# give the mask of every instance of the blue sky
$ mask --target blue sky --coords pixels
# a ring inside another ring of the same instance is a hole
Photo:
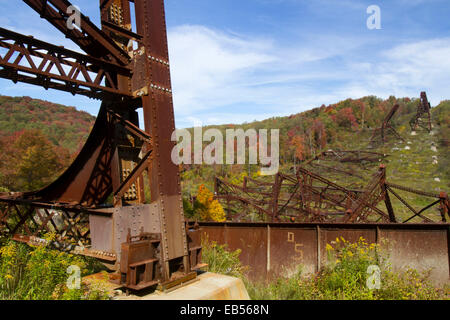
[[[345,99],[373,95],[386,98],[390,95],[416,97],[425,89],[433,106],[450,97],[450,0],[359,0],[166,0],[166,9],[175,113],[177,127],[190,127],[196,120],[206,124],[241,123],[245,121],[261,120],[269,117],[288,115]],[[0,26],[76,50],[80,50],[45,21],[41,20],[36,12],[19,0],[1,0]],[[98,101],[53,90],[46,91],[38,87],[0,80],[0,94],[16,96],[24,95],[74,106],[95,115],[100,107]],[[381,30],[369,30],[365,24],[369,14],[365,11],[369,5],[378,5],[381,10]],[[74,0],[84,14],[99,25],[98,1]]]

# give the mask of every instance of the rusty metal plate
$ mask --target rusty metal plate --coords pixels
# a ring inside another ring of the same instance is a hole
[[[269,232],[270,236],[270,252],[267,253],[270,258],[268,265],[268,273],[270,277],[277,275],[289,276],[296,273],[301,265],[302,273],[312,273],[317,271],[317,258],[318,254],[317,241],[317,233],[316,229],[277,228],[271,227]]]
[[[400,230],[380,230],[380,238],[389,240],[385,248],[388,249],[390,260],[394,269],[400,270],[409,267],[419,270],[424,271],[431,269],[430,278],[439,284],[448,283],[450,274],[449,265],[448,231],[442,230],[416,230],[412,231]]]
[[[222,226],[216,226],[218,227],[210,226],[202,226],[201,229],[202,236],[202,240],[205,240],[211,242],[216,242],[220,244],[222,244],[226,243],[225,240],[225,228]]]
[[[122,242],[126,242],[129,228],[132,236],[138,236],[142,231],[150,233],[161,233],[161,223],[159,217],[159,208],[158,203],[151,204],[139,205],[124,207],[119,207],[114,209],[113,217],[114,225],[114,243],[113,248],[115,253],[119,255]]]
[[[138,49],[136,53],[133,58],[133,68],[134,72],[132,77],[131,80],[131,91],[134,92],[141,90],[144,87],[148,85],[146,77],[146,71],[147,55],[144,49],[141,55]]]
[[[90,214],[89,217],[89,225],[91,237],[91,244],[93,250],[97,250],[109,252],[113,252],[114,239],[113,238],[113,220],[111,216],[97,215]]]
[[[279,223],[235,223],[231,222],[223,223],[203,222],[199,224],[202,230],[203,237],[221,244],[228,244],[230,250],[242,249],[240,259],[243,264],[251,267],[248,277],[252,279],[259,279],[264,276],[268,279],[278,276],[288,276],[294,272],[297,265],[304,265],[304,272],[313,272],[320,269],[327,262],[326,245],[341,237],[350,242],[357,242],[361,236],[369,243],[383,243],[381,239],[387,239],[391,245],[390,262],[394,268],[399,269],[409,266],[422,271],[433,266],[430,279],[439,284],[449,283],[449,224],[344,224],[316,223],[293,224]]]
[[[243,265],[249,266],[251,274],[254,279],[264,278],[266,277],[267,253],[267,229],[263,228],[239,227],[235,228],[227,228],[225,234],[228,245],[231,250],[241,249],[240,259]]]

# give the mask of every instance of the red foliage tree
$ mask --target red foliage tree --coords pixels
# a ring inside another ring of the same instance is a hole
[[[356,128],[358,125],[356,118],[353,113],[353,111],[351,107],[345,107],[347,108],[343,108],[337,113],[336,117],[336,121],[340,126],[348,128],[353,127],[351,128]]]
[[[304,160],[306,156],[305,140],[303,136],[299,135],[295,135],[291,140],[291,144],[294,148],[294,153],[296,158],[300,160]]]

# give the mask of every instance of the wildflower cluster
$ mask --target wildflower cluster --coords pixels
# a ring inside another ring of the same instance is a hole
[[[252,283],[247,280],[246,285],[252,299],[299,300],[383,300],[391,299],[396,300],[412,299],[433,300],[450,298],[450,291],[448,287],[440,288],[435,288],[429,280],[429,272],[421,273],[412,269],[404,271],[399,270],[393,271],[389,264],[389,256],[385,248],[387,247],[385,241],[380,241],[380,244],[370,243],[362,237],[355,242],[348,241],[342,237],[338,237],[326,246],[328,262],[320,271],[314,274],[302,274],[300,265],[298,273],[287,278],[280,278],[268,283]],[[370,277],[374,275],[367,272],[375,268],[380,271],[376,275],[379,279],[380,286],[376,287],[368,285]]]
[[[93,262],[82,257],[61,252],[56,250],[52,250],[46,246],[30,246],[12,241],[7,241],[0,249],[0,299],[39,300],[58,299],[70,296],[77,296],[81,299],[87,296],[84,293],[94,291],[96,297],[101,296],[95,288],[92,291],[90,287],[84,287],[84,291],[76,293],[76,289],[68,290],[65,284],[68,278],[67,267],[74,265],[79,266],[82,277],[94,271]],[[50,243],[55,237],[55,235],[50,234],[45,237]],[[65,288],[58,291],[62,294],[55,294],[57,288]]]
[[[374,243],[368,243],[366,239],[360,237],[357,242],[350,242],[341,237],[339,237],[326,246],[328,259],[329,263],[320,273],[317,279],[318,286],[325,296],[333,296],[339,299],[374,299],[374,290],[367,287],[367,282],[368,270],[369,266],[376,266],[380,268],[384,268],[386,258],[380,254],[381,251],[379,245]]]

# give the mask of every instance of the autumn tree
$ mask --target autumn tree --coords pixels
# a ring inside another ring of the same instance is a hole
[[[304,137],[301,135],[296,135],[291,139],[291,143],[294,147],[294,152],[295,158],[300,160],[302,161],[306,158],[305,141]]]
[[[351,128],[355,129],[358,125],[356,118],[351,107],[345,107],[347,108],[342,108],[337,114],[336,118],[338,125],[347,128]]]
[[[17,150],[14,150],[13,145],[16,138],[15,136],[2,136],[0,140],[0,186],[6,188],[10,190],[14,190],[16,185],[16,176]]]
[[[198,213],[201,219],[207,221],[213,221],[222,222],[226,221],[226,216],[222,206],[217,200],[213,199],[213,193],[207,188],[206,188],[204,184],[201,184],[198,189],[198,192],[196,200],[197,204],[197,208],[196,213]]]
[[[52,181],[68,164],[70,160],[70,155],[68,151],[61,147],[56,147],[45,137],[39,129],[21,131],[6,139],[10,143],[5,146],[3,142],[1,173],[2,185],[11,190],[21,190],[26,191],[35,190],[41,188]]]
[[[360,99],[355,101],[357,118],[359,114],[360,122],[361,122],[360,129],[362,130],[366,129],[364,128],[365,124],[365,116],[366,106],[364,102]]]

